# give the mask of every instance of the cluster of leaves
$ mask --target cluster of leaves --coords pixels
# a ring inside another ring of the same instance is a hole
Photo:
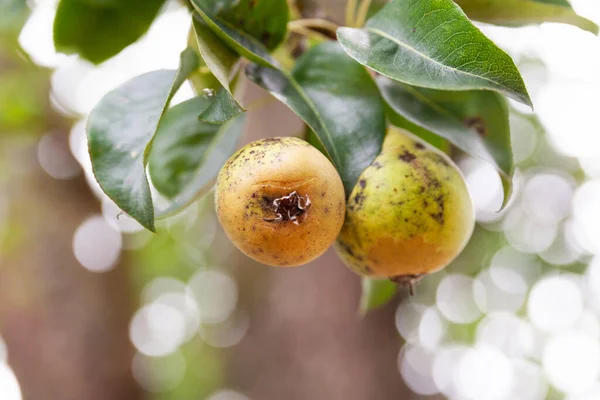
[[[362,172],[379,153],[388,123],[404,127],[444,149],[448,144],[495,166],[503,179],[507,200],[513,169],[506,96],[529,106],[533,105],[513,60],[474,26],[468,18],[489,23],[515,26],[549,21],[569,23],[597,34],[597,26],[576,14],[566,0],[448,0],[396,0],[372,6],[365,25],[340,27],[326,20],[291,20],[287,0],[189,0],[192,30],[190,46],[182,53],[179,70],[159,70],[140,75],[106,95],[89,116],[87,131],[94,174],[104,192],[126,212],[151,231],[156,219],[176,212],[211,188],[218,170],[235,149],[243,128],[245,110],[235,95],[236,84],[245,75],[295,112],[309,127],[309,140],[329,157],[338,170],[348,195]],[[53,32],[57,50],[77,53],[97,64],[116,54],[146,31],[165,0],[60,0]],[[390,288],[374,289],[383,283],[365,280],[364,308],[375,306],[394,293]],[[199,96],[170,108],[170,99],[187,78],[196,89]],[[147,171],[155,188],[172,202],[164,209],[154,208]],[[302,53],[290,66],[280,59],[283,52],[289,60],[292,53]],[[324,27],[336,41],[316,32]],[[312,38],[298,41],[299,32]],[[290,49],[291,40],[300,45]]]

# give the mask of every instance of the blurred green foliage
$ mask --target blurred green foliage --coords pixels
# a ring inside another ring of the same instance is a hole
[[[21,27],[25,18],[29,12],[27,5],[25,0],[0,0],[0,33],[3,33],[11,31],[18,31]]]
[[[23,52],[18,43],[18,35],[29,12],[28,8],[24,0],[0,0],[0,136],[11,133],[26,134],[41,134],[47,115],[49,83],[49,73],[34,65]]]

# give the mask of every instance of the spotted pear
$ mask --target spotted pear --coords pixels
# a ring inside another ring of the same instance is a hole
[[[391,127],[386,136],[381,153],[362,173],[347,202],[346,218],[335,246],[336,250],[347,266],[364,277],[388,278],[399,283],[411,284],[420,276],[440,270],[449,264],[463,249],[470,237],[474,228],[474,208],[464,179],[457,167],[448,156],[424,142],[406,130]]]
[[[240,250],[250,257],[265,264],[275,266],[297,266],[315,259],[333,244],[342,227],[345,211],[345,196],[342,181],[335,167],[320,151],[301,139],[290,137],[281,137],[258,140],[247,145],[231,157],[222,168],[218,176],[215,196],[217,215],[228,237]]]

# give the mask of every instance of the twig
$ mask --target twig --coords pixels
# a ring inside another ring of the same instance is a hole
[[[321,41],[330,39],[327,36],[321,33],[300,25],[291,25],[293,26],[288,25],[289,32],[290,31],[299,34],[303,36]]]
[[[361,28],[365,23],[369,9],[371,4],[371,0],[361,0],[355,22],[356,23],[356,27]]]
[[[335,33],[339,26],[335,23],[324,19],[316,18],[309,18],[305,19],[301,19],[288,22],[288,29],[293,29],[297,27],[319,28],[325,30]]]
[[[355,27],[355,16],[357,4],[357,0],[347,0],[345,17],[346,25],[351,27]]]

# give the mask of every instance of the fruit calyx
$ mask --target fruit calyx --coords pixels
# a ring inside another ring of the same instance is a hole
[[[408,287],[409,293],[412,297],[415,293],[414,288],[416,284],[424,274],[412,275],[403,275],[395,276],[388,279],[393,282],[399,286]]]
[[[273,205],[276,216],[275,218],[262,218],[268,222],[280,222],[291,221],[297,225],[302,221],[311,205],[311,201],[308,195],[304,196],[299,195],[295,190],[289,194],[273,200],[272,205]]]

